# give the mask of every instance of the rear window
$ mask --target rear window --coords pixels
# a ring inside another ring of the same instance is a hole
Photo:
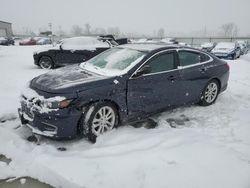
[[[200,58],[200,53],[188,51],[180,51],[178,52],[180,64],[182,66],[186,66],[195,64],[200,63],[201,57]]]

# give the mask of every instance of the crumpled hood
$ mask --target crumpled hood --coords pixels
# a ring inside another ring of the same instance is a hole
[[[70,93],[84,90],[95,83],[95,86],[101,85],[103,83],[98,83],[99,80],[100,82],[104,79],[109,79],[109,77],[104,76],[93,73],[88,71],[81,68],[77,65],[72,65],[74,66],[70,66],[51,71],[47,73],[34,78],[31,82],[30,86],[32,87],[30,88],[41,90],[46,92],[55,93]]]

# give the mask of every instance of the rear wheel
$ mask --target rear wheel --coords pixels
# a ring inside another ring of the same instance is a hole
[[[199,103],[202,106],[208,106],[212,104],[216,101],[217,98],[219,93],[219,84],[217,80],[212,80],[209,82],[208,83],[204,89],[202,93],[201,99]]]
[[[54,65],[52,59],[51,58],[46,56],[42,56],[39,61],[39,66],[43,69],[53,69]]]
[[[82,122],[83,131],[84,133],[88,138],[91,142],[96,142],[96,138],[101,135],[108,131],[112,130],[113,128],[117,127],[118,123],[118,113],[116,107],[112,103],[106,102],[101,102],[91,105],[89,108],[84,114],[84,117]]]

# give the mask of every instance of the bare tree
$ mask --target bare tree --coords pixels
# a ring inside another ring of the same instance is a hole
[[[85,24],[85,34],[90,35],[91,33],[91,28],[90,24],[86,23],[88,24]]]
[[[71,33],[75,36],[80,36],[82,33],[83,29],[78,25],[73,25],[71,29]]]
[[[93,35],[94,34],[101,35],[105,35],[106,34],[106,30],[103,28],[99,27],[92,30]]]
[[[58,30],[54,33],[61,38],[62,37],[66,35],[66,33],[62,28],[62,26],[58,26]]]
[[[120,30],[119,27],[110,27],[107,29],[107,33],[110,34],[117,36],[121,35],[120,34]]]
[[[157,36],[160,38],[164,38],[165,34],[165,32],[163,28],[160,28],[157,33]]]
[[[223,30],[223,35],[226,37],[236,37],[238,33],[238,29],[237,25],[236,25],[233,23],[226,23],[228,24],[224,24],[221,26],[222,32]]]

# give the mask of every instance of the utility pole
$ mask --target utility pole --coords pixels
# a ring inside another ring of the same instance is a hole
[[[51,33],[51,38],[50,36],[52,43],[54,42],[53,39],[52,27],[52,23],[48,23],[49,29]]]

